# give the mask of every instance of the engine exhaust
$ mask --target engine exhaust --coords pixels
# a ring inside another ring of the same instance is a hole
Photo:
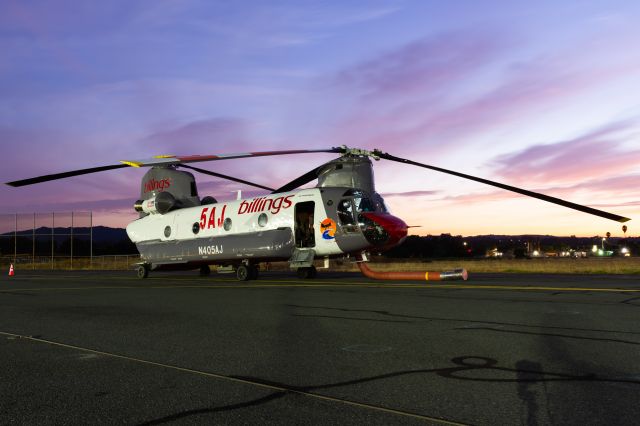
[[[456,280],[468,280],[468,274],[466,270],[462,268],[449,271],[439,272],[433,272],[429,271],[421,272],[413,271],[399,272],[395,271],[389,272],[379,272],[371,270],[368,266],[366,261],[359,261],[358,264],[361,272],[368,278],[382,280],[420,280],[433,281]]]

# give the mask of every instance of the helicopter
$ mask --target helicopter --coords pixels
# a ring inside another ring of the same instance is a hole
[[[184,156],[162,155],[143,160],[123,160],[116,164],[41,176],[6,183],[16,187],[128,167],[150,167],[141,180],[140,198],[133,204],[140,217],[127,225],[126,232],[140,252],[141,260],[136,269],[138,278],[146,278],[152,270],[199,270],[201,275],[210,275],[210,264],[234,272],[239,281],[258,279],[260,262],[287,261],[300,278],[316,277],[315,259],[324,259],[327,267],[329,259],[354,255],[363,274],[376,279],[468,279],[465,269],[441,272],[396,272],[376,273],[366,266],[368,251],[382,252],[401,244],[407,236],[409,226],[401,219],[389,213],[383,198],[375,189],[372,160],[377,161],[382,159],[453,175],[619,222],[627,222],[629,218],[528,190],[391,155],[376,149],[372,151],[344,146],[326,149],[271,151],[229,154]],[[190,165],[194,163],[258,157],[291,155],[313,153],[332,153],[340,155],[277,188],[273,188]],[[222,202],[210,196],[200,198],[194,176],[189,170],[270,191],[268,195]],[[318,184],[314,188],[298,189],[316,179]]]

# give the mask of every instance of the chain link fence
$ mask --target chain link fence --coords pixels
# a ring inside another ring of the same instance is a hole
[[[135,264],[141,261],[139,254],[123,255],[107,255],[88,257],[83,257],[57,256],[52,257],[46,256],[38,256],[34,257],[26,254],[20,254],[16,257],[10,256],[0,256],[0,267],[7,270],[12,263],[15,269],[48,270],[128,270],[134,268]]]
[[[110,255],[94,256],[94,232],[92,212],[74,212],[35,213],[27,214],[0,214],[0,266],[8,269],[10,264],[21,269],[100,269],[108,270],[119,269],[127,269],[140,260],[139,254],[121,255]]]

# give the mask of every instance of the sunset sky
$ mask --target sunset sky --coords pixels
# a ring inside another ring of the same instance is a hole
[[[214,154],[267,150],[332,147],[342,145],[381,150],[418,161],[522,187],[630,217],[628,236],[640,232],[640,2],[608,1],[321,1],[50,1],[3,0],[0,4],[0,178],[2,182],[165,154]],[[405,220],[416,234],[543,234],[593,236],[607,233],[622,237],[621,224],[436,172],[380,161],[375,164],[377,189],[395,214]],[[129,168],[20,188],[0,187],[0,213],[93,210],[96,225],[123,226],[137,216],[131,205],[138,197],[142,171]],[[327,154],[216,162],[197,166],[276,187],[334,157]],[[250,196],[264,192],[197,174],[200,194],[228,200],[238,188]]]

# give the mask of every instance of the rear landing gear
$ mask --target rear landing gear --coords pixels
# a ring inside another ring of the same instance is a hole
[[[142,264],[138,266],[136,270],[137,277],[140,279],[144,279],[148,277],[149,271],[149,266],[146,264]]]
[[[258,278],[259,274],[259,269],[257,265],[251,265],[249,266],[250,272],[250,278],[251,280],[255,280]]]
[[[303,279],[311,279],[316,277],[317,273],[315,266],[310,266],[312,267],[301,267],[297,269],[297,274],[298,278]]]
[[[247,281],[250,279],[251,275],[250,268],[246,265],[242,264],[241,263],[236,270],[236,274],[238,281]]]
[[[208,265],[204,265],[200,267],[199,271],[199,275],[205,277],[210,275],[211,271],[209,266]]]
[[[239,281],[244,281],[253,280],[257,279],[259,274],[259,270],[257,265],[252,265],[242,264],[237,267],[236,272],[236,276]]]

